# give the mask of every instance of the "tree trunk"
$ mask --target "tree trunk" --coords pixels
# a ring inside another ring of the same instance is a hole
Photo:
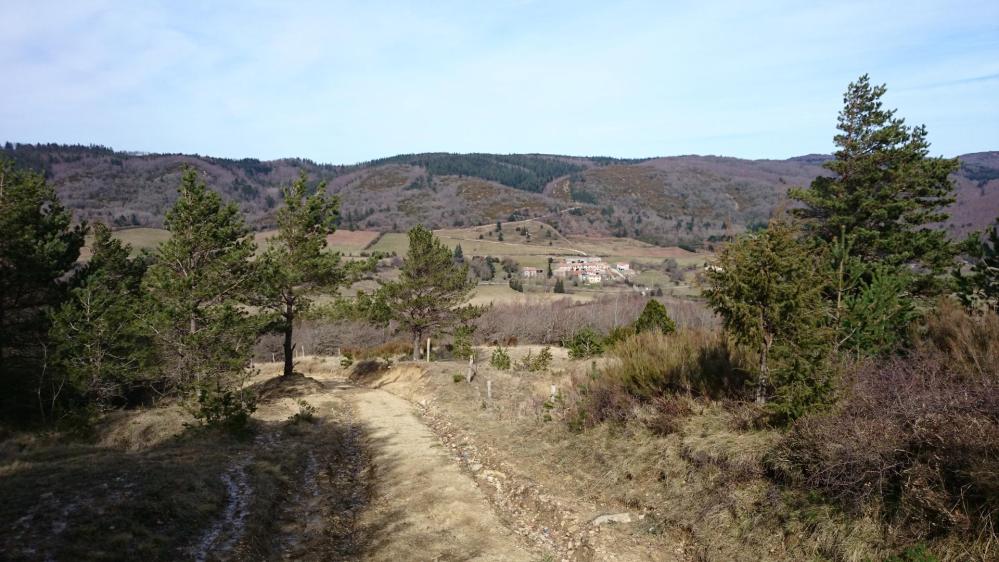
[[[290,377],[293,373],[293,353],[294,347],[293,342],[293,331],[294,311],[292,303],[286,303],[286,308],[284,314],[285,323],[283,348],[284,356],[284,362],[283,377]]]
[[[412,361],[420,361],[421,349],[422,331],[414,331],[414,339]]]
[[[760,365],[760,372],[756,392],[756,403],[762,405],[766,403],[766,387],[769,381],[768,353],[772,343],[772,336],[765,336],[763,344],[761,348]]]

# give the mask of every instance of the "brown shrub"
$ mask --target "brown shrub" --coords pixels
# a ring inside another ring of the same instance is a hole
[[[786,437],[769,453],[767,462],[771,476],[821,491],[847,508],[857,511],[870,507],[878,508],[918,539],[952,531],[961,533],[984,532],[991,535],[997,522],[996,508],[999,504],[999,380],[994,376],[979,376],[976,368],[962,372],[962,363],[943,353],[923,351],[913,355],[859,365],[848,381],[848,397],[837,411],[806,417],[795,423]]]
[[[348,378],[351,382],[361,384],[365,383],[379,374],[387,370],[391,365],[389,362],[378,359],[367,359],[358,362],[353,365]]]
[[[577,303],[567,299],[542,302],[497,304],[486,311],[476,322],[476,339],[481,343],[516,341],[522,344],[559,344],[580,330],[587,327],[603,334],[608,334],[615,328],[631,324],[638,318],[649,299],[636,294],[609,296],[590,302]],[[713,313],[701,303],[688,300],[659,298],[679,328],[707,329],[718,325]]]
[[[926,317],[926,333],[921,337],[920,347],[939,350],[946,354],[953,363],[957,371],[973,376],[999,378],[999,316],[995,312],[987,311],[980,315],[969,315],[956,303],[948,298],[939,302],[934,312]]]
[[[689,400],[676,396],[664,396],[653,399],[641,420],[644,426],[653,434],[659,436],[665,436],[680,432],[682,428],[684,419],[693,413]]]
[[[342,348],[342,352],[360,360],[372,359],[376,358],[389,359],[412,354],[413,342],[403,339],[394,339],[377,345],[357,347],[348,347]]]
[[[677,431],[676,420],[689,414],[689,403],[677,400],[677,395],[719,398],[741,397],[747,371],[741,367],[744,359],[729,347],[727,339],[717,331],[687,330],[671,334],[663,334],[657,331],[638,334],[621,341],[610,350],[611,363],[601,371],[574,376],[569,395],[570,412],[568,418],[570,425],[579,429],[607,421],[619,422],[642,417],[651,420],[650,430],[663,434]],[[642,410],[656,412],[653,416],[643,415]]]
[[[718,331],[686,330],[666,335],[658,331],[644,332],[628,338],[614,345],[609,352],[616,360],[604,372],[604,376],[628,393],[645,401],[676,392],[714,398],[741,396],[746,378],[746,370],[741,368],[741,356],[731,348],[726,337]]]

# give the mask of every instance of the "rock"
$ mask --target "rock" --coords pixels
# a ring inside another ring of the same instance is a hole
[[[471,463],[469,466],[470,471],[474,472],[478,472],[482,469],[482,465],[479,463]]]
[[[609,523],[629,523],[633,520],[630,513],[624,512],[626,513],[610,514],[602,515],[595,518],[592,523],[597,526]]]

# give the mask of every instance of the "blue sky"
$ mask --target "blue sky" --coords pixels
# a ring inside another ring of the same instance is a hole
[[[717,154],[753,158],[780,158],[829,150],[844,86],[864,72],[890,88],[885,100],[912,124],[926,123],[935,154],[948,155],[999,149],[999,1],[901,2],[550,2],[518,0],[491,2],[208,2],[6,1],[0,19],[0,141],[98,143],[119,149],[268,159],[296,155],[324,162],[349,163],[407,152],[533,152],[630,157],[684,154]]]

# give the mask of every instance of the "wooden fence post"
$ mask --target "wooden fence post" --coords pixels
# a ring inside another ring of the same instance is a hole
[[[492,399],[492,388],[491,379],[487,379],[487,399],[491,401]]]
[[[426,352],[426,362],[430,362],[431,358],[431,338],[428,337],[427,341]]]
[[[466,382],[471,383],[474,377],[474,372],[473,357],[471,354],[469,358],[468,369],[466,375]]]

